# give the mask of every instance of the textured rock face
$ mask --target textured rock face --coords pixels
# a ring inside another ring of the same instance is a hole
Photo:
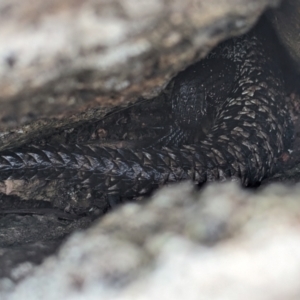
[[[285,47],[296,66],[299,71],[300,69],[300,54],[299,47],[300,39],[299,35],[300,27],[300,0],[285,0],[278,9],[272,12],[269,16],[274,26],[281,41]]]
[[[74,299],[234,299],[259,299],[263,300],[280,299],[297,299],[300,294],[299,284],[300,276],[300,251],[299,224],[300,204],[298,200],[299,188],[289,189],[279,186],[263,190],[255,195],[240,189],[236,184],[228,184],[221,185],[210,185],[202,193],[195,192],[189,184],[166,188],[159,192],[145,207],[135,204],[127,205],[107,216],[101,221],[85,232],[74,234],[60,250],[57,256],[49,258],[39,267],[30,272],[29,276],[11,293],[3,293],[4,299],[19,299],[23,297],[30,299]],[[8,280],[1,282],[4,289],[10,286]]]
[[[239,0],[223,1],[153,1],[86,1],[49,1],[34,0],[30,7],[19,1],[2,1],[0,8],[1,20],[0,42],[2,46],[0,53],[0,88],[2,97],[14,95],[31,88],[35,89],[41,87],[51,81],[60,80],[67,82],[88,71],[92,73],[85,86],[90,88],[111,91],[118,91],[134,84],[143,82],[150,75],[154,80],[159,73],[160,78],[174,74],[196,55],[200,48],[211,47],[222,38],[245,31],[261,13],[265,7],[279,1],[243,1]],[[60,81],[58,84],[65,89],[74,87]],[[204,30],[209,26],[211,30]],[[155,70],[158,74],[154,75]]]
[[[202,57],[214,46],[223,39],[242,33],[249,29],[266,8],[276,5],[279,1],[271,0],[254,0],[250,1],[240,0],[206,1],[202,0],[176,1],[165,0],[145,1],[122,0],[104,1],[63,1],[52,1],[34,0],[29,7],[23,1],[1,1],[0,41],[1,45],[0,58],[0,126],[3,130],[46,117],[56,117],[61,119],[35,123],[3,135],[0,143],[1,149],[18,145],[28,142],[30,138],[47,134],[58,127],[69,127],[74,123],[103,116],[107,112],[100,109],[87,111],[87,108],[103,107],[128,103],[141,96],[149,98],[158,94],[171,78],[180,70]],[[75,112],[81,113],[69,118]]]

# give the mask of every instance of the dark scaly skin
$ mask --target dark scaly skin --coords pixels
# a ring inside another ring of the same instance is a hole
[[[174,85],[171,96],[172,102],[172,112],[174,123],[171,127],[168,134],[160,139],[156,144],[164,146],[178,146],[184,144],[191,144],[197,139],[203,139],[211,128],[213,123],[216,118],[217,108],[223,103],[233,86],[236,72],[236,65],[228,59],[213,58],[211,59],[205,59],[191,66],[184,71],[179,73],[174,80]]]
[[[218,65],[212,60],[221,60],[230,69],[229,73],[233,80],[232,84],[225,84],[223,99],[219,94],[214,101],[214,106],[200,102],[192,105],[198,117],[189,127],[189,121],[196,117],[194,113],[184,121],[189,107],[180,105],[180,99],[186,96],[185,84],[188,88],[197,88],[191,94],[194,98],[200,96],[199,101],[207,101],[205,95],[212,95],[219,85],[214,86],[214,82],[219,82],[218,76],[213,78],[210,87],[189,86],[189,81],[185,82],[182,89],[174,88],[173,99],[173,110],[176,126],[186,131],[208,121],[205,112],[209,114],[208,118],[212,126],[209,133],[199,142],[185,146],[177,142],[168,142],[168,147],[152,146],[145,148],[110,148],[99,145],[51,146],[30,146],[15,150],[5,151],[0,154],[0,179],[29,179],[37,177],[47,180],[63,178],[92,187],[105,195],[119,195],[126,198],[144,194],[165,183],[183,180],[192,180],[198,183],[232,177],[240,177],[244,185],[253,185],[275,172],[279,157],[289,148],[292,137],[292,126],[287,106],[285,102],[283,82],[280,72],[272,58],[267,56],[261,44],[255,35],[250,34],[224,43],[215,49],[200,65],[206,63],[214,69]],[[186,78],[190,75],[182,73],[179,77]]]

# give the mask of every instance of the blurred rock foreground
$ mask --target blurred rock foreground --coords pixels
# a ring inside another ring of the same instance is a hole
[[[58,128],[70,128],[84,121],[103,117],[112,106],[123,105],[133,102],[139,97],[150,98],[157,95],[177,72],[202,57],[220,41],[232,36],[244,33],[257,19],[267,7],[275,6],[279,1],[271,0],[216,0],[210,1],[198,0],[141,0],[89,0],[85,1],[69,0],[34,0],[29,3],[18,0],[3,0],[0,4],[0,129],[3,133],[0,142],[0,149],[19,146],[36,138],[51,134]]]
[[[27,267],[28,276],[15,287],[8,279],[1,281],[4,299],[73,299],[190,299],[266,300],[283,299],[300,299],[300,242],[299,227],[300,208],[299,197],[300,187],[290,189],[283,186],[274,185],[255,194],[241,189],[234,183],[208,185],[201,193],[193,191],[191,184],[185,184],[166,188],[157,193],[147,205],[128,204],[106,216],[86,231],[74,233],[61,248],[58,254],[50,257],[39,267]],[[22,273],[22,265],[18,271]]]
[[[82,219],[71,222],[60,220],[59,227],[54,216],[10,216],[13,230],[5,225],[0,217],[0,226],[13,236],[17,233],[23,237],[22,244],[18,245],[0,233],[0,299],[173,299],[243,299],[247,300],[300,299],[300,250],[299,225],[300,207],[299,198],[300,186],[289,187],[275,184],[257,191],[244,190],[234,183],[208,185],[201,191],[195,191],[189,183],[163,188],[145,204],[127,204],[92,224],[88,220]],[[184,1],[158,0],[147,1],[121,0],[87,0],[36,0],[29,2],[14,0],[3,0],[0,4],[0,127],[4,130],[1,136],[0,149],[17,146],[52,133],[58,128],[69,128],[82,122],[101,118],[116,105],[124,106],[142,97],[149,99],[159,94],[177,72],[202,57],[221,40],[243,33],[250,28],[267,8],[275,7],[279,1],[265,0],[188,0]],[[29,218],[41,240],[33,241],[27,228]],[[60,248],[61,239],[77,228],[82,228],[66,239]],[[48,254],[52,254],[42,264],[38,265]],[[17,225],[23,229],[17,232]]]

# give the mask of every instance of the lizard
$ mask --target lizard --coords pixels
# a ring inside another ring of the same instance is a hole
[[[229,178],[239,178],[245,186],[254,185],[273,174],[278,167],[282,154],[290,148],[293,135],[293,127],[285,99],[283,78],[277,62],[266,50],[262,42],[255,33],[251,32],[224,42],[215,48],[206,58],[178,74],[174,81],[174,86],[171,94],[173,123],[168,133],[156,142],[147,146],[109,147],[100,143],[64,145],[30,145],[0,152],[0,180],[41,178],[45,180],[64,179],[91,187],[105,197],[119,197],[130,198],[147,194],[164,183],[191,180],[198,184],[214,180],[225,180]]]

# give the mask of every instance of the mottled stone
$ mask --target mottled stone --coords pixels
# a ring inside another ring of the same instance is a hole
[[[0,125],[2,131],[43,118],[57,117],[56,121],[48,119],[2,133],[0,147],[12,147],[52,132],[57,128],[69,128],[74,124],[87,120],[103,117],[107,111],[102,108],[134,102],[140,96],[150,98],[158,94],[178,71],[206,55],[209,50],[222,40],[243,33],[251,27],[266,8],[278,5],[278,0],[228,0],[218,1],[195,0],[181,1],[162,0],[148,1],[121,0],[105,1],[75,1],[37,0],[31,2],[30,7],[22,1],[4,0],[0,6],[0,42],[2,46],[0,50]]]
[[[300,42],[300,38],[299,34],[300,30],[300,0],[285,0],[277,9],[270,12],[269,17],[272,22],[275,29],[281,41],[285,47],[291,58],[294,62],[294,66],[300,71],[300,50],[299,46]]]
[[[248,300],[294,299],[300,295],[299,283],[300,277],[300,257],[299,218],[300,212],[299,187],[291,189],[277,185],[254,194],[241,189],[236,184],[210,185],[200,193],[193,190],[190,184],[162,189],[147,205],[129,204],[108,215],[85,232],[73,234],[60,250],[57,256],[52,256],[40,266],[33,269],[24,281],[15,288],[8,278],[0,282],[5,292],[2,299],[9,300],[24,298],[31,299],[94,299],[213,299]]]

